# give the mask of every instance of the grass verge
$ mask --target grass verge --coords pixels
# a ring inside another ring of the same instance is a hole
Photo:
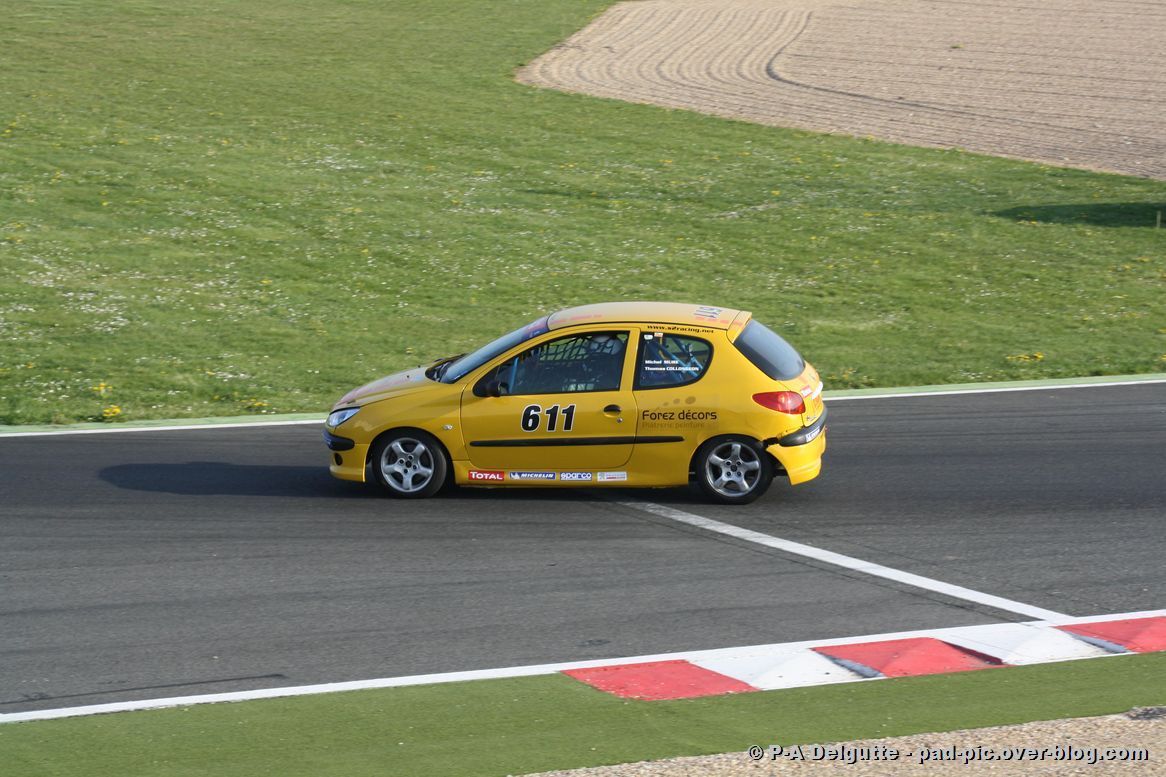
[[[841,741],[1111,713],[1166,703],[1166,652],[965,673],[845,684],[668,702],[637,702],[618,699],[560,675],[366,691],[0,725],[0,761],[9,773],[30,777],[168,777],[208,774],[224,777],[264,775],[358,777],[481,777],[739,750],[758,745]]]
[[[1166,357],[1161,316],[1166,231],[1154,229],[1154,214],[1166,208],[1166,183],[751,125],[682,112],[536,90],[512,82],[513,70],[585,24],[607,0],[357,0],[341,3],[198,0],[172,6],[141,0],[11,0],[5,7],[0,66],[0,423],[49,423],[322,411],[345,389],[395,369],[465,349],[552,308],[604,299],[677,299],[745,307],[792,338],[835,388],[1154,372]]]

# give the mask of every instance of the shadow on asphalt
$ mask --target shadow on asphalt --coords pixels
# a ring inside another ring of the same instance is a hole
[[[244,465],[218,462],[191,462],[180,464],[145,463],[116,465],[101,470],[98,477],[120,489],[188,495],[206,495],[347,498],[374,497],[374,493],[360,484],[343,482],[332,478],[327,469],[317,466]]]
[[[325,468],[318,466],[247,465],[219,462],[196,461],[185,463],[156,463],[122,464],[104,468],[98,474],[102,480],[120,489],[168,494],[203,496],[254,496],[304,498],[378,499],[383,497],[374,487],[334,479]],[[435,501],[490,502],[561,502],[604,499],[616,502],[665,500],[671,503],[692,503],[701,501],[687,488],[654,489],[536,488],[452,488],[437,496]]]

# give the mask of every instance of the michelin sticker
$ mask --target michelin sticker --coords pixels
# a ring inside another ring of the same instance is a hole
[[[529,480],[550,481],[556,479],[556,474],[553,472],[513,471],[512,471],[508,473],[510,479],[518,481]]]

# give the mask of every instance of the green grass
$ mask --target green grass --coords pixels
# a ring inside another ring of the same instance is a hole
[[[561,675],[402,688],[0,725],[0,760],[8,774],[24,777],[177,777],[181,775],[316,777],[463,777],[513,774],[678,756],[745,750],[748,746],[839,741],[1113,713],[1166,703],[1166,652],[976,672],[663,702],[630,702],[600,692]]]
[[[1156,213],[1166,208],[1166,184],[944,151],[761,127],[680,112],[533,89],[513,82],[511,72],[601,12],[606,0],[355,0],[328,2],[93,0],[9,0],[0,26],[0,424],[203,416],[325,410],[343,390],[380,374],[464,349],[552,308],[607,299],[675,299],[745,307],[790,336],[835,388],[1152,372],[1163,366],[1164,231],[1153,228]]]

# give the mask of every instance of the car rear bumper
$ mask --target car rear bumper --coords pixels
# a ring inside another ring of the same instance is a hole
[[[775,440],[769,440],[766,449],[783,467],[791,484],[796,485],[813,479],[820,473],[823,455],[826,447],[826,411],[812,424]]]
[[[812,442],[821,434],[825,432],[826,425],[827,411],[823,406],[822,412],[814,422],[794,432],[787,434],[776,440],[776,444],[783,447],[791,447],[802,446]]]

